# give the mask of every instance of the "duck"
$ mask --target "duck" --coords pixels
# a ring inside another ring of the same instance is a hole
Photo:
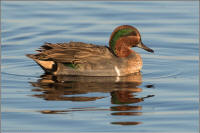
[[[48,73],[54,75],[82,76],[124,76],[141,71],[143,64],[142,58],[141,58],[140,54],[130,48],[135,47],[141,48],[149,52],[153,53],[154,51],[150,48],[146,46],[142,43],[141,36],[138,30],[134,26],[128,25],[122,25],[115,28],[110,37],[109,42],[109,47],[100,45],[90,44],[82,42],[76,42],[54,43],[56,44],[45,42],[39,49],[35,50],[39,53],[33,54],[27,54],[26,56],[32,59],[43,69],[45,73]]]

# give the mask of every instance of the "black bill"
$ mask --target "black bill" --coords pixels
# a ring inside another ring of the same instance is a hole
[[[146,46],[145,46],[142,42],[138,44],[137,47],[141,48],[149,52],[154,53],[154,50],[153,50]]]

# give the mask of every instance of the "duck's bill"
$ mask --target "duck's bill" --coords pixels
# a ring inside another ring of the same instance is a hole
[[[146,46],[142,43],[142,42],[138,44],[137,47],[141,48],[149,52],[154,53],[154,52],[155,51],[150,48]]]

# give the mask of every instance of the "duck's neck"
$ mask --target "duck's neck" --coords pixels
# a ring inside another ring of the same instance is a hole
[[[130,55],[133,51],[132,49],[131,51],[131,40],[130,40],[126,38],[123,37],[117,40],[115,45],[112,49],[116,56],[121,57],[126,57]]]

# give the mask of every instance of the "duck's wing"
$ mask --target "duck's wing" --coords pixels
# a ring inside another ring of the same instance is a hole
[[[46,43],[42,46],[41,46],[39,50],[37,50],[39,53],[32,55],[28,55],[29,57],[32,56],[32,59],[34,55],[34,59],[46,61],[51,61],[63,63],[70,63],[77,64],[82,63],[89,62],[92,60],[96,60],[100,59],[111,58],[112,54],[108,48],[104,46],[100,46],[96,45],[83,43],[79,42],[71,42],[69,43],[60,43],[54,44],[50,43]]]

